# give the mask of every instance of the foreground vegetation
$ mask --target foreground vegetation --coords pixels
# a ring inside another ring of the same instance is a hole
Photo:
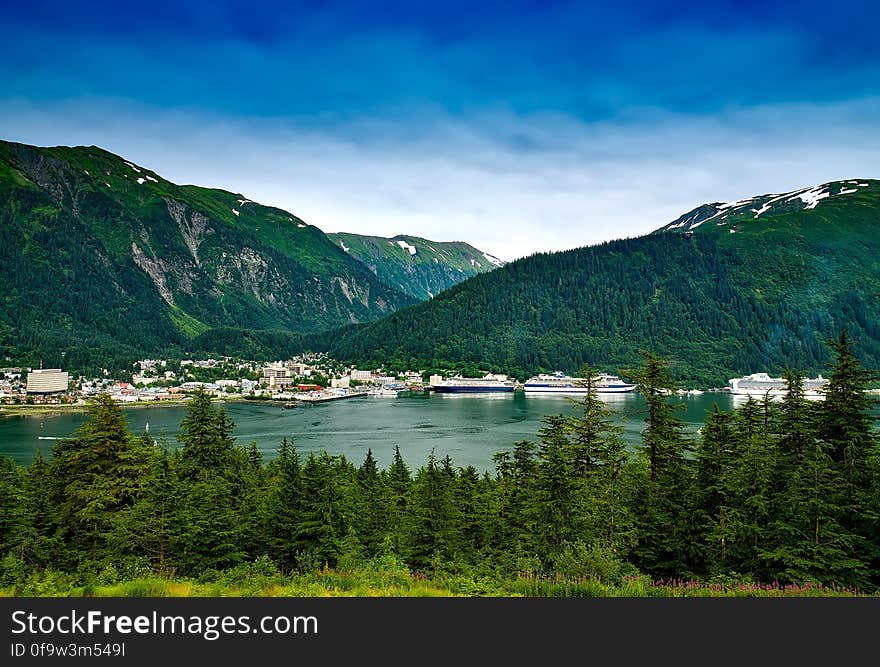
[[[592,576],[538,575],[524,573],[508,578],[490,577],[448,572],[431,573],[410,572],[402,562],[380,559],[354,571],[327,570],[283,575],[272,562],[263,557],[253,562],[201,579],[157,576],[147,573],[137,578],[119,580],[117,571],[110,569],[85,585],[76,576],[49,571],[35,573],[17,585],[0,588],[0,596],[109,597],[458,597],[464,596],[517,597],[862,597],[872,594],[856,589],[818,584],[759,584],[732,580],[705,582],[694,580],[652,581],[646,576],[628,576],[615,583]]]
[[[641,447],[630,452],[595,392],[587,392],[578,416],[547,415],[537,443],[523,441],[496,457],[494,476],[433,456],[413,474],[397,450],[389,468],[380,470],[371,452],[358,467],[343,457],[313,452],[303,459],[286,439],[277,458],[265,464],[256,446],[238,447],[232,438],[233,424],[225,411],[200,392],[188,404],[175,450],[128,431],[121,408],[106,396],[96,400],[77,435],[57,443],[49,461],[38,455],[26,469],[5,458],[0,465],[0,589],[12,595],[807,595],[876,593],[880,587],[880,461],[869,396],[862,391],[874,376],[862,368],[845,333],[830,343],[835,357],[827,399],[813,403],[804,398],[802,376],[790,372],[788,396],[780,402],[750,400],[734,413],[711,412],[697,440],[691,440],[667,395],[672,387],[663,360],[647,352],[637,380],[648,405]]]

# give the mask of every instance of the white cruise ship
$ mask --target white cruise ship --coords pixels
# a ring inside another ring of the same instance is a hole
[[[570,377],[560,372],[552,374],[542,374],[532,377],[524,383],[524,390],[526,394],[552,394],[585,395],[587,391],[585,378]],[[596,393],[623,393],[635,391],[636,385],[626,383],[617,376],[599,372],[593,379],[593,386]]]
[[[466,378],[459,376],[444,378],[440,376],[430,376],[430,386],[433,391],[440,393],[512,393],[515,388],[515,382],[508,379],[506,375],[489,373],[482,378]]]
[[[770,377],[767,373],[756,373],[740,378],[730,379],[728,387],[731,394],[735,395],[761,397],[766,395],[773,396],[785,396],[788,391],[786,379]],[[824,393],[829,381],[820,375],[815,379],[804,378],[804,395],[808,398],[819,398],[824,397]]]

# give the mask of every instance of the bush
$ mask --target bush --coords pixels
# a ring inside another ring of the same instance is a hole
[[[564,544],[562,551],[554,559],[554,565],[557,572],[567,577],[584,577],[607,583],[620,583],[624,577],[636,575],[638,571],[632,565],[622,560],[613,548],[593,543],[587,543],[581,540]]]

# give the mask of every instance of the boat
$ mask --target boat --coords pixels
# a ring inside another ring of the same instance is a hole
[[[439,393],[512,393],[515,388],[515,382],[508,379],[506,375],[493,374],[489,373],[482,378],[465,378],[461,376],[456,376],[448,378],[442,378],[438,376],[432,376],[430,385],[432,390]]]
[[[570,377],[558,371],[552,374],[540,374],[531,378],[524,383],[524,393],[529,394],[547,394],[586,395],[588,390],[586,386],[587,379],[578,377]],[[633,392],[637,385],[624,382],[618,376],[605,373],[600,373],[593,377],[593,388],[596,394],[622,393]]]
[[[408,388],[402,383],[388,383],[380,387],[375,388],[368,391],[368,396],[379,397],[397,397],[399,393],[406,390]]]
[[[728,390],[732,395],[762,397],[767,396],[785,396],[788,392],[787,381],[783,378],[774,378],[764,372],[751,374],[740,378],[729,379]],[[809,398],[823,398],[829,381],[820,375],[816,378],[804,378],[804,397]]]

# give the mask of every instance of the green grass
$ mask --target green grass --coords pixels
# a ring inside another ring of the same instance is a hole
[[[59,573],[47,572],[32,576],[22,585],[0,588],[0,597],[36,596],[45,597],[483,597],[741,597],[876,597],[878,593],[869,594],[861,591],[808,583],[801,585],[757,584],[745,582],[713,582],[681,581],[653,582],[644,577],[628,577],[617,583],[604,582],[594,578],[554,576],[523,576],[507,579],[447,574],[427,575],[397,570],[387,571],[358,570],[349,572],[329,570],[303,574],[283,575],[279,574],[242,576],[234,571],[219,575],[213,582],[184,578],[149,576],[123,581],[85,585],[74,583],[71,577]]]

